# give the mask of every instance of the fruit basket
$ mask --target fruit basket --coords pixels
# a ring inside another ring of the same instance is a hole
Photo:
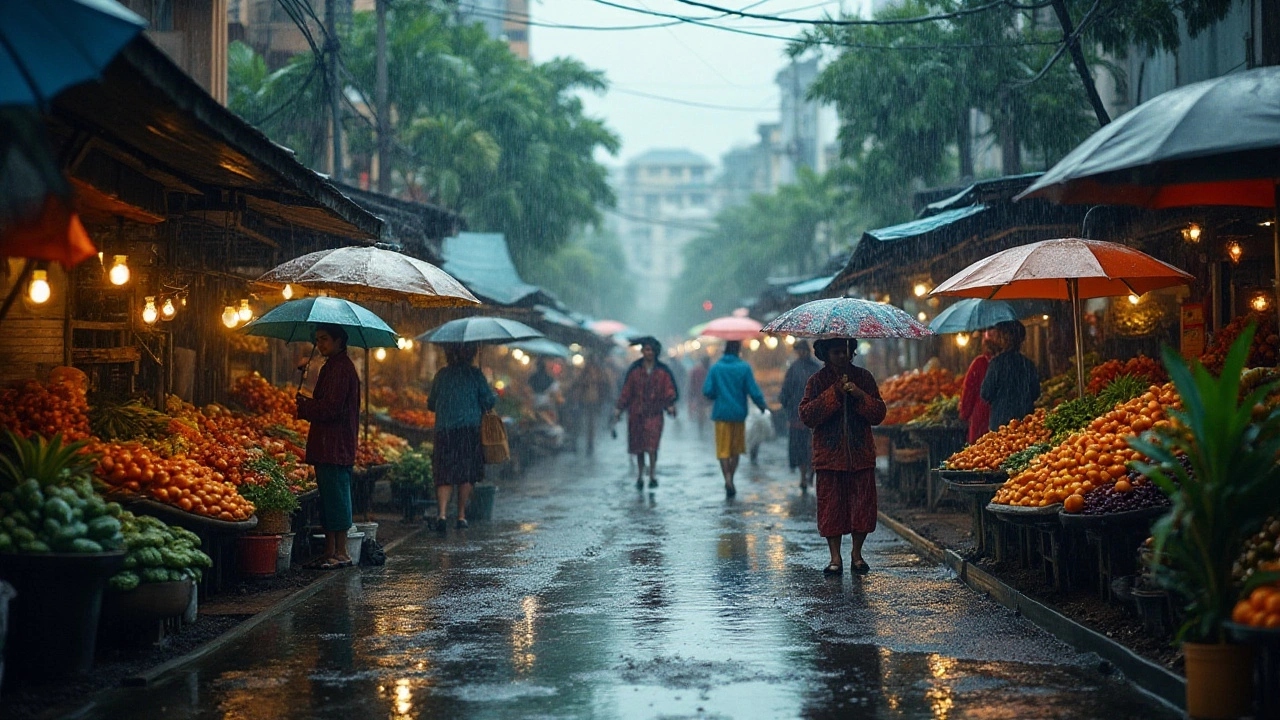
[[[1128,527],[1148,526],[1157,519],[1169,511],[1169,506],[1155,506],[1113,513],[1097,514],[1068,513],[1064,511],[1059,513],[1059,518],[1064,527],[1071,529],[1102,529]]]
[[[1002,470],[952,470],[941,468],[936,471],[942,479],[953,485],[993,485],[998,487],[1008,480],[1008,473]]]
[[[230,534],[242,533],[253,529],[259,524],[256,514],[243,521],[227,521],[200,515],[185,511],[175,506],[132,495],[118,493],[107,495],[108,499],[113,500],[137,514],[151,516],[161,520],[168,524],[179,526],[197,533],[211,532]]]
[[[1057,516],[1063,508],[1062,503],[1057,503],[1045,506],[1017,506],[1000,504],[993,502],[985,507],[989,512],[1010,519],[1042,519]]]

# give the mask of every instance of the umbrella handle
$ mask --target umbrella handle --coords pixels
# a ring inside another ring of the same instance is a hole
[[[301,372],[301,379],[299,385],[300,390],[305,382],[309,372],[309,367],[311,362],[314,358],[316,353],[316,349],[314,345],[311,354],[307,359],[307,363],[298,370]]]

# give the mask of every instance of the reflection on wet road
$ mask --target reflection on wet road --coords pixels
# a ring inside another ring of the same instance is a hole
[[[725,501],[710,444],[686,425],[668,425],[656,491],[635,491],[620,441],[604,444],[594,459],[568,454],[544,462],[499,490],[494,520],[444,537],[425,533],[398,548],[384,567],[355,573],[156,688],[115,691],[81,715],[93,718],[571,718],[1021,718],[1178,717],[1122,681],[1097,672],[1097,659],[1077,654],[1003,608],[984,600],[883,529],[867,541],[871,575],[826,579],[819,571],[827,559],[824,541],[815,532],[813,495],[802,496],[786,468],[782,442],[764,448],[759,469],[744,465],[737,499]]]

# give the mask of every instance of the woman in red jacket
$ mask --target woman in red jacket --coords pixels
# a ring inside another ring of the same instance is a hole
[[[862,555],[864,540],[876,528],[877,494],[875,479],[875,446],[870,428],[883,422],[887,409],[879,394],[876,381],[867,370],[851,364],[855,340],[819,340],[814,346],[815,356],[826,364],[809,379],[798,410],[802,422],[813,430],[813,465],[816,475],[816,495],[819,532],[828,542],[830,561],[823,574],[836,575],[843,572],[841,548],[843,534],[852,536],[851,568],[862,575],[870,570]]]
[[[1000,352],[997,335],[990,329],[983,334],[982,353],[972,361],[964,378],[959,409],[959,417],[969,424],[967,442],[972,443],[989,431],[989,422],[991,410],[990,404],[981,398],[980,392],[991,358]]]

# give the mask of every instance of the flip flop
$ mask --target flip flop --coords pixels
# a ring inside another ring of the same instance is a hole
[[[852,568],[854,572],[864,575],[869,573],[870,569],[869,565],[864,561],[860,561],[852,564]]]
[[[315,570],[322,569],[326,562],[330,561],[332,559],[325,557],[320,557],[302,565],[303,569]]]
[[[835,576],[843,574],[843,566],[835,563],[831,563],[823,569],[823,574],[829,576]]]
[[[324,570],[334,570],[349,566],[350,562],[345,563],[332,559],[330,559],[318,566],[317,569]]]

